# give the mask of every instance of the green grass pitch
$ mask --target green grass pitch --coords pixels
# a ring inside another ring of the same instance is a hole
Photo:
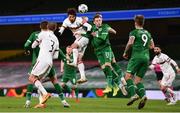
[[[165,101],[161,100],[148,100],[146,105],[143,109],[139,110],[137,108],[139,101],[135,102],[132,106],[126,106],[126,104],[128,101],[128,99],[116,98],[106,98],[108,99],[102,98],[81,98],[79,103],[77,103],[76,104],[75,99],[71,98],[72,99],[68,98],[67,100],[71,105],[71,107],[69,108],[64,108],[61,103],[59,99],[60,98],[50,98],[47,103],[47,107],[46,108],[38,109],[33,108],[33,107],[37,102],[38,104],[38,100],[39,99],[35,98],[32,99],[31,108],[24,108],[23,106],[25,102],[25,98],[5,97],[0,97],[0,112],[180,112],[180,102],[177,102],[177,104],[172,106],[167,106]]]

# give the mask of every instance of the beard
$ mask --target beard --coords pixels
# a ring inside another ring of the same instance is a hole
[[[155,55],[159,55],[161,53],[159,52],[154,52]]]

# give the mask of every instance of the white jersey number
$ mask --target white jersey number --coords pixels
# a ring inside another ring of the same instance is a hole
[[[143,46],[146,46],[148,39],[148,38],[146,34],[143,34],[141,38],[144,43]]]

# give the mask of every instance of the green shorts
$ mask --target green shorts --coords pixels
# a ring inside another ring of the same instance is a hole
[[[61,81],[65,83],[67,83],[69,81],[74,85],[76,85],[77,81],[77,79],[75,75],[70,75],[66,76],[64,74]]]
[[[113,58],[114,58],[114,54],[111,48],[109,47],[107,47],[101,50],[102,51],[95,52],[96,55],[99,63],[100,63],[101,66],[108,62],[111,63]]]
[[[127,70],[127,72],[137,76],[141,78],[143,78],[148,68],[149,63],[149,59],[143,58],[131,58],[128,63]]]

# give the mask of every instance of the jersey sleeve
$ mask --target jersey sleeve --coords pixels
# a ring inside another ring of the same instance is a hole
[[[41,32],[38,36],[38,37],[33,43],[31,47],[34,48],[38,45],[39,45],[43,38],[43,34]]]
[[[105,24],[105,26],[108,32],[111,28],[108,24]]]
[[[168,55],[164,54],[163,55],[163,61],[171,62],[170,61],[171,59]]]
[[[24,49],[26,49],[26,50],[31,48],[31,46],[33,42],[33,37],[35,37],[35,32],[31,33],[31,34],[27,40],[26,41],[24,45]]]
[[[59,55],[58,59],[62,60],[64,63],[66,60],[66,56],[60,48],[59,50]]]
[[[68,22],[66,18],[63,22],[63,23],[61,27],[67,28],[68,26]]]
[[[132,31],[129,33],[129,37],[135,37],[135,35],[133,31]]]

